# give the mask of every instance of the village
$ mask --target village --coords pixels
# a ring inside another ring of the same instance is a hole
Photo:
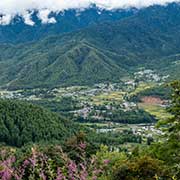
[[[130,129],[134,135],[139,135],[145,138],[158,135],[162,135],[164,133],[161,131],[156,129],[154,125],[158,119],[152,110],[152,113],[148,108],[154,105],[160,109],[160,111],[165,111],[165,106],[163,106],[164,101],[156,98],[154,104],[149,103],[148,96],[141,100],[145,102],[143,103],[133,101],[131,97],[132,97],[144,90],[159,86],[164,83],[168,76],[161,76],[157,74],[152,70],[146,69],[134,73],[133,78],[121,81],[118,83],[102,83],[96,84],[92,86],[83,86],[61,87],[52,88],[50,89],[46,88],[30,89],[26,90],[22,89],[20,90],[10,91],[5,89],[0,91],[0,98],[11,99],[20,99],[25,101],[29,101],[33,103],[46,102],[46,104],[55,102],[63,106],[63,103],[70,104],[68,101],[71,101],[72,107],[62,111],[68,116],[72,116],[74,120],[90,127],[96,127],[97,132],[102,133],[110,132],[114,131],[116,132],[120,132],[125,129]],[[61,113],[61,109],[60,111],[56,106],[57,112]]]

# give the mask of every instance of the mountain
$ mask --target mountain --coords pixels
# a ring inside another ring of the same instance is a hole
[[[8,47],[1,46],[1,59],[3,59],[9,55],[8,59],[0,61],[0,70],[1,74],[0,81],[2,84],[6,84],[11,87],[17,88],[46,87],[60,85],[87,84],[92,84],[100,82],[107,81],[120,80],[120,77],[117,80],[117,75],[122,75],[120,76],[128,75],[126,71],[126,66],[122,62],[122,67],[119,67],[121,63],[117,64],[116,60],[120,59],[124,60],[122,57],[116,54],[96,48],[87,43],[80,40],[74,41],[68,39],[65,43],[62,38],[52,37],[34,44],[26,46],[22,45],[16,46],[17,47],[12,46]]]
[[[35,24],[34,26],[29,25],[25,24],[23,18],[16,16],[13,20],[10,25],[1,25],[0,28],[0,42],[8,43],[17,43],[22,42],[35,41],[44,37],[51,35],[58,35],[62,33],[70,32],[75,31],[79,29],[81,29],[91,25],[101,23],[99,22],[114,21],[119,20],[130,16],[136,13],[137,11],[136,9],[122,10],[117,10],[111,11],[105,10],[101,10],[94,6],[91,7],[81,12],[80,12],[76,10],[68,10],[58,14],[54,14],[52,13],[51,12],[50,17],[54,17],[56,19],[56,23],[43,24],[38,18],[38,12],[34,12],[32,15],[32,19]]]
[[[18,102],[7,100],[0,100],[0,142],[8,145],[15,146],[19,147],[25,144],[33,142],[50,141],[59,140],[57,141],[62,141],[71,135],[72,135],[75,130],[72,130],[72,125],[74,129],[74,125],[70,122],[54,113],[51,112],[35,105],[30,104],[23,102],[18,101]]]
[[[12,88],[52,87],[62,85],[87,85],[102,82],[119,82],[124,77],[131,76],[138,68],[143,67],[153,69],[164,75],[170,75],[172,78],[177,76],[177,70],[179,66],[180,32],[180,8],[179,4],[173,3],[166,6],[154,6],[144,9],[133,15],[115,22],[105,22],[96,24],[77,31],[63,34],[50,36],[44,39],[29,43],[22,43],[18,45],[1,44],[0,53],[0,85]]]

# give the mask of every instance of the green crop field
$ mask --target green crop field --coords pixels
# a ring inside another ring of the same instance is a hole
[[[162,120],[167,119],[171,117],[171,114],[168,113],[166,109],[166,108],[163,107],[159,105],[153,104],[139,103],[139,107],[143,109],[152,115],[154,115],[158,120]]]

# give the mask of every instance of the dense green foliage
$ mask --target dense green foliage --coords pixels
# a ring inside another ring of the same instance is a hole
[[[18,102],[5,100],[0,100],[0,142],[4,143],[8,145],[17,146],[21,146],[27,143],[33,142],[46,141],[55,141],[53,140],[61,141],[65,140],[68,136],[72,135],[75,130],[75,126],[69,121],[55,114],[40,107],[22,102]]]
[[[49,37],[32,43],[22,44],[15,46],[6,44],[1,46],[0,51],[0,85],[3,86],[7,85],[12,88],[20,88],[24,87],[28,88],[39,87],[49,87],[63,85],[92,84],[102,82],[120,82],[123,77],[127,77],[139,67],[151,67],[156,70],[165,75],[170,74],[173,79],[178,73],[176,64],[179,64],[179,51],[180,43],[179,39],[180,6],[177,4],[171,4],[165,7],[157,6],[153,6],[142,10],[134,15],[119,21],[113,22],[102,23],[74,32],[57,36]]]
[[[116,180],[150,180],[160,177],[163,179],[168,179],[167,172],[165,174],[165,169],[164,169],[161,161],[157,160],[147,156],[143,156],[145,157],[138,157],[132,160],[128,161],[127,160],[123,162],[122,163],[120,166],[116,167],[116,170],[115,170],[113,179]]]
[[[164,142],[158,143],[153,146],[152,145],[152,150],[153,154],[155,157],[164,161],[171,166],[174,172],[174,176],[175,174],[179,179],[180,177],[180,170],[179,166],[180,156],[180,143],[179,138],[180,140],[180,133],[179,135],[180,129],[180,85],[180,81],[176,81],[171,84],[172,88],[173,86],[172,102],[171,106],[169,110],[172,113],[173,117],[159,123],[166,127],[166,139],[168,139]]]
[[[75,100],[70,97],[63,97],[59,100],[61,101],[49,100],[45,100],[33,101],[33,103],[37,104],[49,109],[54,112],[59,112],[57,113],[65,114],[69,112],[69,111],[73,111],[77,109],[78,109],[78,105],[76,101],[77,100]]]
[[[142,109],[129,110],[127,111],[122,110],[118,109],[119,110],[114,110],[112,111],[108,110],[104,111],[100,111],[98,114],[99,117],[104,117],[99,119],[98,118],[94,118],[93,115],[96,115],[94,111],[92,111],[87,119],[83,119],[82,117],[77,118],[77,121],[82,122],[104,122],[102,121],[110,122],[114,122],[128,124],[152,123],[156,121],[156,118],[147,112]]]
[[[142,141],[142,137],[139,135],[134,135],[132,131],[130,129],[129,131],[117,132],[106,132],[102,133],[102,132],[92,134],[92,133],[89,135],[88,140],[93,142],[98,145],[101,144],[113,147],[119,146],[118,147],[122,144],[127,143],[135,143],[140,144]],[[98,132],[98,129],[97,130]]]

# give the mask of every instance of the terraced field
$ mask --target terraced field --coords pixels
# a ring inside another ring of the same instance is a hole
[[[135,95],[145,90],[155,87],[156,84],[154,83],[149,83],[141,82],[143,83],[139,83],[139,84],[135,89],[135,90],[130,93],[130,97],[131,96]]]
[[[137,104],[139,105],[139,107],[143,109],[149,113],[154,116],[159,120],[164,120],[170,118],[172,115],[169,113],[168,113],[166,108],[160,105],[156,104],[142,103]]]
[[[95,96],[92,98],[93,102],[97,105],[101,105],[111,102],[121,103],[125,94],[127,93],[121,91],[119,92],[115,92],[105,93]]]

